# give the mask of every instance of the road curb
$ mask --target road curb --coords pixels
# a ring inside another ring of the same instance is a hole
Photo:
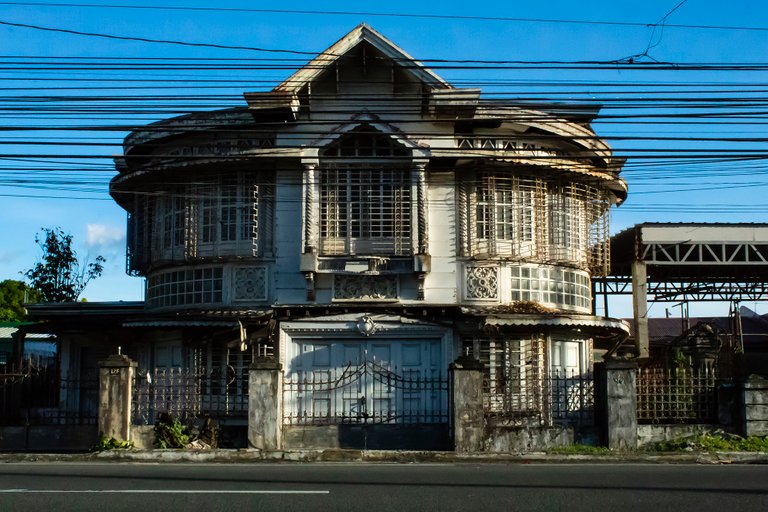
[[[340,462],[391,463],[500,463],[514,464],[583,463],[694,464],[768,464],[768,452],[709,452],[653,453],[569,454],[553,454],[538,452],[521,454],[511,453],[496,453],[458,454],[454,452],[347,450],[342,449],[279,451],[264,451],[249,449],[229,450],[217,449],[213,450],[111,450],[93,453],[0,453],[0,463],[29,462],[62,462],[77,463],[100,462],[171,463],[319,463]]]

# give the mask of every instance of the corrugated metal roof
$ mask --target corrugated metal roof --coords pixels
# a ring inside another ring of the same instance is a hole
[[[122,326],[127,328],[150,327],[165,328],[188,327],[218,327],[237,328],[241,325],[236,321],[208,320],[199,319],[195,320],[172,319],[170,320],[140,320],[123,322]]]
[[[629,325],[623,320],[582,315],[567,315],[561,316],[539,315],[500,314],[487,317],[485,321],[486,325],[532,326],[554,326],[577,327],[592,327],[622,331],[629,334]]]
[[[0,339],[11,339],[13,334],[18,331],[18,327],[0,327]],[[28,333],[25,335],[25,339],[39,339],[44,340],[56,337],[52,334],[34,333]]]

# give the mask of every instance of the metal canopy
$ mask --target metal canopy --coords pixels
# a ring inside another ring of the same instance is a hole
[[[631,267],[633,262],[643,262],[647,267],[647,293],[656,301],[725,301],[758,300],[768,298],[768,224],[688,223],[643,223],[626,230],[611,238],[611,271],[609,276],[595,280],[595,294],[631,294]]]

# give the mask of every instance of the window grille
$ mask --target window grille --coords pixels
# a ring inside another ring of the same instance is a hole
[[[484,364],[483,400],[484,413],[491,424],[512,426],[591,425],[594,421],[594,381],[590,364],[583,368],[567,368],[548,362],[546,337],[538,335],[504,338],[483,338],[471,340],[473,354]]]
[[[461,210],[464,241],[463,246],[470,250],[470,256],[511,258],[531,261],[568,263],[590,271],[597,275],[604,275],[607,271],[609,256],[608,246],[610,201],[606,192],[591,184],[574,182],[561,178],[539,178],[516,173],[519,169],[512,168],[503,170],[481,170],[466,176],[463,191],[465,199],[461,204]]]
[[[491,172],[479,172],[477,176],[472,197],[474,220],[475,254],[481,254],[505,256],[534,256],[535,248],[535,231],[537,227],[536,213],[543,183],[540,179],[522,179],[516,176],[502,175]]]
[[[406,255],[411,253],[411,196],[410,171],[404,168],[366,165],[334,166],[321,167],[320,174],[321,219],[320,224],[321,252],[326,255],[345,254],[379,254]]]
[[[138,197],[134,202],[133,211],[129,213],[128,260],[129,273],[139,273],[149,262],[157,260],[179,260],[231,255],[246,257],[261,256],[271,252],[265,244],[270,244],[272,240],[271,228],[273,187],[269,178],[256,180],[245,172],[218,177],[204,177],[192,183],[174,186],[158,193],[158,197]],[[266,215],[260,215],[258,209],[265,209]]]
[[[561,186],[554,184],[548,192],[550,220],[550,245],[554,258],[558,260],[575,261],[586,261],[587,257],[586,250],[588,244],[584,214],[585,191],[574,185]]]
[[[199,222],[202,235],[201,239],[203,243],[250,241],[255,234],[254,223],[258,218],[257,212],[258,206],[258,185],[245,177],[234,175],[212,180],[207,180],[197,187],[199,192],[194,196],[200,206]]]
[[[488,339],[478,340],[479,360],[484,363],[485,372],[484,387],[484,406],[487,413],[509,417],[513,417],[517,420],[530,419],[540,424],[544,410],[544,340],[537,337],[514,339]]]

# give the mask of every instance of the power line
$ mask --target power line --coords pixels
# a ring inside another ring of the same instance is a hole
[[[546,18],[503,17],[497,16],[463,15],[447,15],[420,13],[393,13],[370,11],[341,11],[241,8],[176,6],[158,5],[149,6],[114,4],[110,5],[100,4],[74,3],[22,2],[0,2],[0,5],[87,8],[118,9],[178,11],[197,12],[252,13],[273,14],[291,14],[317,16],[330,16],[381,17],[450,20],[537,23],[596,25],[627,27],[639,27],[648,28],[657,24],[638,22],[632,22]],[[711,30],[768,31],[768,27],[683,24],[665,24],[667,28]]]
[[[273,53],[282,53],[302,55],[316,55],[318,52],[307,52],[303,51],[242,46],[192,42],[146,38],[142,37],[124,36],[87,32],[60,28],[46,27],[35,25],[9,22],[0,20],[0,25],[31,29],[52,32],[65,33],[74,35],[103,38],[117,40],[136,41],[140,42],[177,45],[193,47],[201,47],[236,50],[243,50]]]

